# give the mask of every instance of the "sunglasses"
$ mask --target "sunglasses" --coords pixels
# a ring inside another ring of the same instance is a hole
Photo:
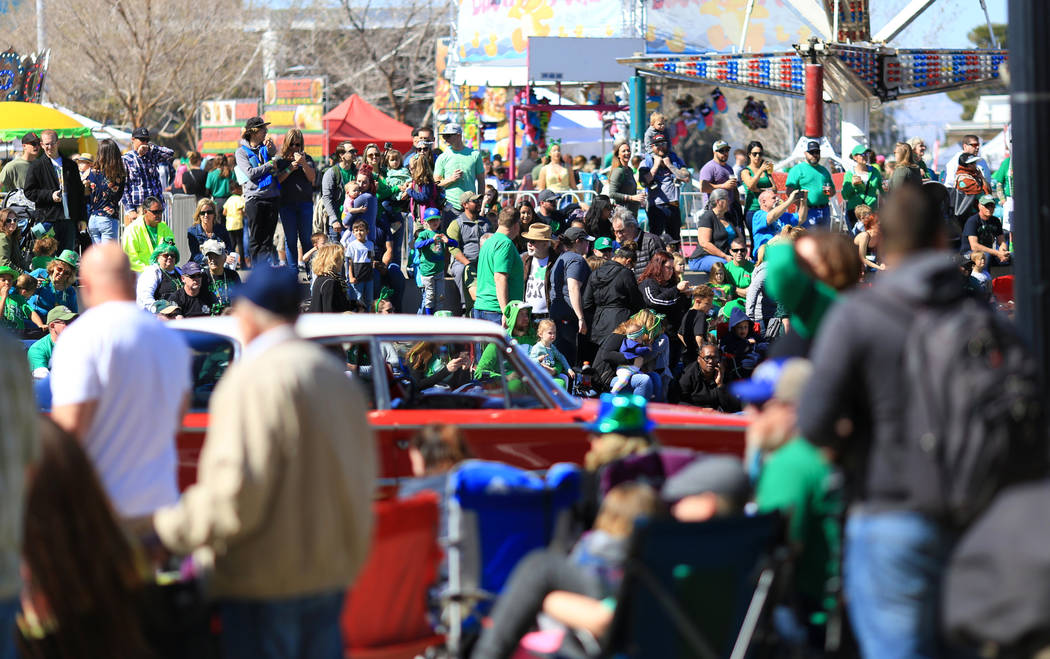
[[[204,210],[206,211],[201,211],[200,215],[202,216],[211,215],[209,216],[213,216],[217,213],[213,210]]]
[[[732,253],[745,253],[747,249],[743,248],[736,248],[729,251]]]
[[[728,148],[725,148],[717,150],[718,153],[728,153],[730,150],[730,148],[726,147]]]
[[[763,152],[761,151],[754,151],[750,153],[751,156],[755,156],[759,157],[763,155]]]
[[[151,208],[146,211],[154,215],[158,215],[163,213],[163,208]]]

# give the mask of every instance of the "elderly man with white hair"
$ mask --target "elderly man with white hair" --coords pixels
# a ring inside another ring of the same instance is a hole
[[[636,276],[640,276],[655,253],[665,248],[663,241],[657,235],[642,230],[633,214],[624,207],[620,206],[613,211],[611,222],[615,241],[615,247],[619,247],[629,242],[635,242],[636,260],[633,268]]]

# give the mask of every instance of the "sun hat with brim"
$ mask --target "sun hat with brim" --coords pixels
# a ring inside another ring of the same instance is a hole
[[[150,259],[150,263],[155,263],[160,255],[165,254],[171,254],[175,257],[176,263],[179,259],[179,252],[173,240],[169,239],[165,239],[157,245],[151,254]]]
[[[586,429],[594,433],[614,433],[626,435],[645,435],[653,428],[654,424],[647,416],[647,400],[641,395],[619,395],[606,393],[601,396],[598,415],[595,421],[585,425]]]
[[[613,248],[612,240],[607,237],[600,237],[595,240],[594,247],[595,251],[601,251]]]
[[[525,233],[521,234],[522,239],[529,241],[553,241],[551,227],[546,224],[533,222],[535,223],[530,224],[528,229]]]
[[[60,321],[69,322],[75,319],[78,315],[67,307],[62,305],[54,306],[47,314],[46,319],[46,325],[56,321]]]
[[[78,269],[79,265],[79,256],[73,251],[68,249],[63,251],[54,259],[63,262],[75,269]]]
[[[8,266],[0,266],[0,275],[7,275],[13,278],[17,278],[19,275],[18,271]]]
[[[88,153],[80,153],[72,156],[72,160],[77,161],[94,162],[94,158]]]

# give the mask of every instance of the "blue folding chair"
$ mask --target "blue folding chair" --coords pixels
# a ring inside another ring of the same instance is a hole
[[[644,519],[637,522],[614,617],[603,654],[627,657],[663,657],[717,659],[744,659],[767,627],[773,600],[771,595],[786,554],[781,516],[777,512],[751,517],[719,518],[700,523],[686,523],[662,519]]]
[[[448,527],[448,559],[449,573],[446,615],[448,626],[447,643],[453,657],[461,652],[464,634],[476,632],[496,596],[502,589],[518,561],[531,551],[548,546],[557,531],[571,524],[572,508],[580,496],[580,467],[569,464],[556,464],[547,471],[546,478],[506,464],[471,459],[460,464],[448,479],[449,522]]]

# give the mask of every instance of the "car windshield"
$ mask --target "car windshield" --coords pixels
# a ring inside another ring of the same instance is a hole
[[[190,410],[203,410],[207,409],[210,398],[220,378],[236,357],[236,345],[231,339],[221,335],[207,332],[184,330],[181,334],[189,346],[192,354],[192,385]]]
[[[579,408],[583,405],[579,398],[572,395],[556,383],[550,374],[529,357],[529,347],[521,345],[516,342],[512,342],[516,349],[518,358],[528,371],[531,378],[554,399],[559,407],[570,410]]]

